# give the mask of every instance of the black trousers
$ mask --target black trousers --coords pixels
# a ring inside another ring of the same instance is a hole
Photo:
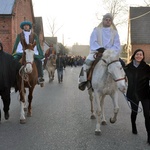
[[[143,114],[145,119],[145,124],[146,130],[150,135],[150,99],[144,99],[146,100],[142,100],[141,102],[143,110]],[[136,121],[136,119],[138,111],[139,101],[135,101],[137,102],[134,102],[134,104],[131,102],[130,101],[132,110],[131,115],[131,121],[134,122]]]
[[[5,88],[2,90],[0,90],[0,95],[2,99],[4,107],[3,108],[4,112],[8,112],[9,111],[10,101],[11,101],[10,94],[10,88]]]
[[[38,77],[43,77],[43,68],[41,59],[35,58],[34,57],[35,65],[36,63],[38,73]]]

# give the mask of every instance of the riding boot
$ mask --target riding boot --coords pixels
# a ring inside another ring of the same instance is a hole
[[[89,66],[85,64],[84,64],[82,68],[81,67],[81,71],[79,77],[79,81],[78,88],[83,91],[85,90],[87,83],[87,72],[89,71],[90,67],[91,66]]]

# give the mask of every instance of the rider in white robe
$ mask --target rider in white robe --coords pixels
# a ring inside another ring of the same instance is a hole
[[[102,21],[98,26],[94,28],[93,32],[91,33],[90,40],[90,52],[85,61],[83,67],[84,72],[83,74],[79,76],[79,86],[81,85],[80,83],[86,83],[87,79],[87,73],[93,62],[95,60],[94,55],[99,51],[104,50],[111,49],[119,53],[120,53],[121,48],[120,43],[119,35],[115,26],[113,22],[113,16],[109,13],[108,13],[104,15]]]

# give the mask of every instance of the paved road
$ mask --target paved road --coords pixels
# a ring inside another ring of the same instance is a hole
[[[0,150],[150,150],[150,146],[147,145],[146,141],[147,139],[144,124],[143,114],[141,113],[138,114],[137,126],[138,130],[138,135],[134,135],[131,133],[130,116],[130,109],[127,104],[125,98],[120,94],[119,104],[120,110],[117,121],[114,125],[109,123],[109,119],[111,116],[113,109],[110,97],[106,97],[105,104],[105,112],[107,121],[108,121],[106,126],[102,126],[102,132],[101,136],[94,135],[96,120],[90,120],[90,103],[88,97],[87,91],[82,91],[78,90],[77,85],[77,78],[81,68],[74,68],[67,67],[64,73],[64,81],[62,84],[58,84],[57,77],[52,83],[48,83],[47,73],[45,70],[45,85],[42,89],[40,86],[36,86],[34,93],[33,105],[33,116],[27,119],[27,123],[23,125],[19,124],[19,100],[18,93],[12,93],[12,100],[10,110],[10,118],[7,122],[2,115],[2,120],[0,126]]]

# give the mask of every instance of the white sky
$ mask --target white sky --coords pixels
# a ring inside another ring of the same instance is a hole
[[[101,0],[31,0],[33,1],[33,5],[34,13],[35,17],[40,17],[40,15],[43,19],[44,33],[45,36],[51,36],[51,32],[50,28],[49,23],[50,22],[55,19],[56,29],[57,30],[58,30],[55,35],[56,36],[58,37],[58,42],[59,42],[63,43],[63,39],[64,39],[64,45],[69,46],[75,43],[88,45],[91,32],[92,32],[93,28],[99,24],[101,20],[96,19],[96,13],[99,12],[102,6],[101,4]],[[127,27],[123,27],[123,28],[118,29],[118,31],[120,35],[120,39],[122,43],[125,41],[126,33],[127,35]],[[127,1],[129,5],[139,4],[139,5],[145,0],[125,0]],[[108,12],[104,12],[103,14],[107,13]],[[123,33],[122,31],[126,31],[126,32]]]

